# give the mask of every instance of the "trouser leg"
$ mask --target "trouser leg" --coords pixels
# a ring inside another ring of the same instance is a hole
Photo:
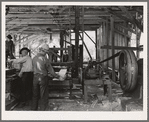
[[[32,96],[32,92],[33,82],[33,73],[32,72],[28,72],[27,74],[28,78],[27,76],[27,83],[26,81],[27,87],[26,94],[27,100],[31,100]]]
[[[27,85],[26,81],[27,83],[27,73],[23,73],[22,75],[21,82],[21,100],[22,102],[26,102],[26,95]]]
[[[40,106],[40,110],[46,110],[46,109],[48,105],[48,81],[47,77],[44,76],[44,77],[41,82],[40,85],[40,93],[41,101]]]
[[[39,84],[38,77],[37,75],[34,75],[33,82],[33,92],[32,103],[31,110],[38,110],[38,103],[40,92],[40,88]]]

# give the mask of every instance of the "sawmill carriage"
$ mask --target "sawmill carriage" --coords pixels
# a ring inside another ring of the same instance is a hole
[[[110,101],[112,100],[112,83],[119,85],[123,92],[123,93],[134,94],[138,94],[142,99],[143,75],[143,60],[140,55],[143,51],[143,47],[140,43],[141,32],[143,34],[143,6],[74,6],[70,5],[64,6],[52,5],[6,5],[5,8],[6,30],[5,35],[12,34],[15,47],[15,58],[19,58],[19,50],[23,47],[28,47],[31,51],[31,58],[37,53],[38,46],[43,43],[57,43],[58,47],[55,48],[51,47],[49,52],[57,57],[57,62],[52,62],[51,58],[51,63],[57,73],[58,72],[65,69],[67,78],[63,81],[58,81],[53,79],[49,79],[49,90],[57,90],[66,89],[70,91],[69,98],[73,99],[74,94],[73,92],[75,88],[79,88],[81,91],[81,96],[86,104],[88,101],[88,93],[93,87],[90,86],[103,86],[104,91],[104,95],[107,94]],[[17,91],[19,80],[17,76],[17,68],[12,67],[6,70],[6,101],[14,100],[14,101],[5,106],[7,110],[13,109],[12,106],[16,102],[19,95]],[[89,49],[90,45],[87,40],[93,44],[95,54],[94,58]],[[94,34],[94,40],[88,33],[89,30]],[[84,60],[84,56],[85,52],[88,56],[89,60]],[[94,89],[93,88],[92,93],[99,92]],[[57,49],[58,53],[53,52]]]

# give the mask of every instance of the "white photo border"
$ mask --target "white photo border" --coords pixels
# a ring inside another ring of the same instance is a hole
[[[147,102],[148,90],[147,85],[148,87],[147,78],[147,68],[148,64],[147,59],[147,48],[148,50],[147,43],[147,21],[148,23],[147,17],[147,13],[148,9],[147,8],[148,3],[146,2],[20,2],[16,1],[18,2],[1,2],[1,22],[2,20],[1,26],[2,46],[1,44],[2,63],[2,67],[1,72],[2,80],[1,84],[2,92],[1,90],[2,95],[1,104],[1,109],[2,113],[1,114],[2,120],[147,120],[147,107],[148,109]],[[143,88],[143,111],[129,112],[113,112],[115,111],[107,112],[99,112],[91,111],[93,112],[86,111],[82,112],[78,111],[69,111],[65,112],[61,111],[62,112],[42,111],[5,111],[5,40],[5,13],[5,6],[8,5],[83,5],[98,6],[102,6],[104,5],[109,6],[113,6],[117,5],[120,6],[129,5],[140,6],[144,6],[144,10],[143,14],[144,18],[144,27],[143,25],[144,33],[144,46],[143,44],[144,50],[144,65],[143,70],[144,74],[143,79],[144,79]]]

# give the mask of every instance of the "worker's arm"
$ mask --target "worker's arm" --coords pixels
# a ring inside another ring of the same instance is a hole
[[[27,58],[25,55],[24,57],[22,57],[17,59],[13,59],[9,60],[12,61],[14,63],[22,63],[26,62]]]
[[[53,77],[57,78],[61,77],[57,74],[56,74],[49,60],[47,58],[46,65],[48,69],[48,71]]]

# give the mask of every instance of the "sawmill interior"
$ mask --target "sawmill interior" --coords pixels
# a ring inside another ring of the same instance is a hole
[[[5,92],[5,111],[31,111],[32,99],[23,106],[20,105],[21,87],[20,88],[21,78],[19,75],[21,69],[22,63],[14,64],[8,60],[16,60],[21,58],[20,50],[23,48],[29,48],[29,56],[33,59],[38,53],[40,45],[47,44],[49,47],[49,52],[47,53],[48,61],[52,66],[55,73],[62,77],[62,79],[52,77],[48,73],[48,105],[45,111],[143,111],[143,46],[142,42],[147,40],[141,40],[143,29],[144,20],[143,11],[143,6],[94,6],[86,5],[82,6],[64,5],[5,5],[5,30],[6,42],[10,36],[14,45],[8,45],[10,46],[14,46],[14,49],[10,51],[6,57],[6,76],[5,85],[6,83]],[[41,112],[40,106],[36,109]],[[40,101],[39,97],[39,104],[44,104]]]

